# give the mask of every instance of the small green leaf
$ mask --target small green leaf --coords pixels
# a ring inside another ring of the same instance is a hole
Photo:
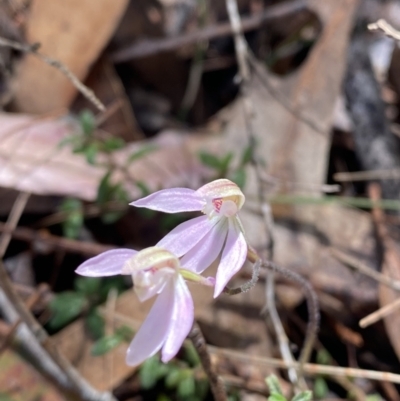
[[[114,137],[110,137],[105,140],[102,147],[104,151],[108,153],[113,151],[118,150],[124,147],[125,143],[125,142],[122,138]]]
[[[268,398],[268,401],[287,401],[286,397],[285,397],[281,394],[273,392],[273,394],[272,392]]]
[[[60,205],[59,210],[65,213],[66,217],[62,224],[63,233],[65,237],[70,238],[77,238],[83,226],[84,221],[83,210],[83,206],[81,201],[77,199],[72,198],[68,198],[63,201]]]
[[[221,163],[219,159],[219,158],[212,154],[203,151],[199,153],[200,160],[203,165],[210,167],[218,171],[219,172],[221,168]]]
[[[54,330],[59,329],[63,327],[68,323],[80,315],[87,304],[86,298],[82,294],[72,291],[68,291],[56,295],[49,305],[51,312],[52,310],[53,315],[49,322],[49,327]]]
[[[265,380],[271,394],[273,393],[282,394],[284,393],[282,392],[278,378],[275,375],[271,374],[273,375],[269,375]]]
[[[382,397],[378,394],[369,394],[371,395],[367,395],[366,400],[367,401],[382,401]]]
[[[133,336],[134,336],[134,331],[129,327],[124,325],[116,329],[116,334],[120,336],[123,340],[124,341],[129,342],[131,341]]]
[[[227,174],[229,167],[230,164],[233,158],[233,153],[230,152],[228,153],[220,159],[220,163],[219,174],[220,176],[225,177]]]
[[[193,396],[195,393],[196,388],[195,385],[195,380],[192,374],[190,376],[186,376],[183,380],[180,381],[177,387],[177,393],[178,397],[184,400],[188,400],[188,397]]]
[[[242,155],[240,166],[243,167],[247,165],[252,159],[253,150],[251,145],[250,147],[250,145],[246,147],[243,152]]]
[[[165,380],[165,384],[168,389],[171,389],[176,388],[179,383],[184,377],[181,373],[181,369],[174,367],[170,369],[170,370],[166,376]]]
[[[98,340],[104,336],[105,328],[105,322],[103,317],[98,313],[97,309],[92,309],[86,317],[85,321],[86,329],[87,327],[89,333],[94,340]]]
[[[94,356],[99,356],[103,355],[107,353],[118,346],[119,345],[124,341],[122,337],[117,333],[112,334],[114,335],[105,336],[96,341],[93,345],[91,350],[91,354]]]
[[[313,395],[311,391],[304,391],[294,396],[291,401],[312,401],[312,397]]]
[[[317,399],[324,399],[329,390],[325,379],[323,377],[319,376],[315,379],[314,384],[314,394]]]
[[[244,168],[242,167],[235,171],[230,178],[235,183],[242,189],[244,188],[246,181],[246,172]]]
[[[74,286],[76,291],[87,297],[89,297],[97,294],[100,288],[101,284],[101,278],[95,277],[78,277],[75,279]]]
[[[324,365],[328,365],[331,363],[332,359],[331,355],[329,353],[326,349],[321,349],[317,352],[316,359],[317,363],[320,364]]]
[[[143,389],[149,389],[153,387],[157,382],[159,380],[167,374],[169,369],[168,365],[165,365],[160,362],[157,356],[155,356],[148,359],[141,365],[140,369],[139,374],[141,385]]]
[[[96,160],[97,154],[99,150],[99,147],[97,143],[95,142],[88,144],[82,151],[84,154],[88,163],[92,165],[94,165]]]
[[[92,135],[96,126],[96,122],[94,114],[89,110],[84,110],[79,114],[79,119],[80,125],[84,134],[84,135],[88,136]]]
[[[159,148],[155,145],[147,145],[145,146],[131,154],[128,159],[128,163],[132,163],[132,162],[137,160],[154,151],[158,149]]]
[[[200,359],[198,354],[195,348],[192,343],[188,342],[183,345],[185,353],[185,359],[189,364],[191,367],[195,367],[200,365]]]

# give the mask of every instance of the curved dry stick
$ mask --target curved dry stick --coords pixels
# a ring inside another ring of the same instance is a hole
[[[209,380],[211,389],[214,397],[215,401],[228,401],[227,395],[222,381],[216,372],[212,365],[210,357],[205,340],[200,328],[196,322],[195,322],[191,331],[188,337],[189,337],[198,354],[202,364],[202,366]]]
[[[245,292],[249,291],[250,289],[254,287],[258,280],[259,276],[260,268],[262,263],[262,259],[257,259],[259,260],[256,260],[253,266],[252,275],[252,279],[238,287],[234,288],[225,287],[223,291],[223,292],[228,294],[229,295],[236,295]]]
[[[260,265],[271,270],[299,284],[304,291],[306,297],[309,317],[303,348],[300,355],[299,362],[299,376],[301,378],[304,364],[308,362],[312,351],[319,327],[320,320],[319,305],[317,296],[309,281],[296,272],[280,266],[273,262],[269,261],[263,261]]]

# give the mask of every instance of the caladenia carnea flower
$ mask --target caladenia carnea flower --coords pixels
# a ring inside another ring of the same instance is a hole
[[[182,188],[164,189],[131,203],[131,205],[169,213],[196,211],[201,211],[204,215],[182,223],[165,236],[157,245],[169,250],[178,257],[182,257],[181,263],[188,269],[198,273],[204,271],[221,253],[221,257],[217,272],[214,295],[215,298],[221,293],[232,276],[240,270],[246,260],[248,248],[243,229],[238,214],[244,203],[245,199],[244,195],[236,184],[226,179],[218,179],[201,187],[197,190]]]
[[[133,250],[125,249],[118,249],[107,251],[84,262],[76,271],[80,275],[93,277],[119,275],[117,274],[131,275],[134,283],[134,290],[141,302],[148,300],[154,296],[158,295],[147,317],[133,339],[127,352],[126,361],[128,365],[136,366],[162,349],[162,361],[167,362],[176,355],[192,327],[194,318],[194,310],[192,297],[186,284],[185,279],[212,287],[216,281],[212,278],[205,278],[181,267],[181,261],[170,252],[160,247],[151,247],[138,252]]]

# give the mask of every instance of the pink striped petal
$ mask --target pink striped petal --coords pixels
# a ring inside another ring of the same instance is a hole
[[[171,279],[166,284],[162,291],[157,298],[146,319],[132,341],[128,349],[126,359],[126,363],[131,366],[136,366],[155,354],[161,349],[169,333],[175,302],[175,280]]]
[[[185,188],[174,188],[170,189],[164,189],[129,204],[138,207],[142,207],[167,213],[173,213],[195,211],[199,211],[203,209],[205,205],[205,202],[201,196],[191,189]]]
[[[218,221],[218,217],[211,220],[206,216],[201,216],[187,221],[179,225],[166,235],[163,239],[158,242],[156,246],[166,249],[177,257],[180,257],[186,253],[191,249],[203,238],[209,233]]]
[[[125,263],[137,253],[137,251],[129,249],[112,249],[114,250],[107,251],[87,260],[76,269],[76,273],[85,276],[93,277],[110,276],[122,274],[128,274],[121,271]]]
[[[200,274],[211,265],[213,261],[217,258],[221,251],[227,235],[228,229],[228,222],[226,218],[222,218],[204,238],[200,241],[190,250],[185,254],[181,260],[181,266],[186,269]]]
[[[165,364],[174,357],[178,352],[192,327],[194,319],[194,307],[192,298],[188,288],[183,278],[179,275],[176,280],[175,285],[175,298],[173,311],[171,319],[171,323],[167,337],[164,345],[162,348],[162,360]]]
[[[219,266],[217,271],[215,288],[214,293],[214,298],[219,296],[233,275],[237,273],[243,265],[247,256],[247,243],[244,236],[237,223],[234,219],[229,219],[229,226],[227,238]]]

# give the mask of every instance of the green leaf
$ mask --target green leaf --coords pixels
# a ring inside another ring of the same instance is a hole
[[[268,401],[287,401],[286,397],[285,397],[281,394],[273,392],[273,394],[272,392],[268,398]]]
[[[114,137],[110,137],[112,138],[108,138],[103,142],[102,149],[103,150],[108,153],[113,151],[118,150],[124,147],[125,146],[125,142],[122,138]]]
[[[328,365],[331,363],[332,359],[331,355],[329,353],[326,349],[321,349],[317,352],[316,359],[317,363],[320,364],[324,365]]]
[[[49,305],[51,312],[52,310],[53,315],[48,324],[51,329],[55,330],[59,329],[63,327],[68,323],[80,315],[87,304],[86,298],[82,294],[72,291],[68,291],[56,295]]]
[[[81,112],[79,116],[79,120],[82,131],[85,136],[91,136],[93,133],[96,126],[96,122],[94,114],[89,110],[86,109]]]
[[[163,365],[159,360],[157,356],[155,356],[148,359],[141,365],[139,373],[140,382],[143,389],[150,389],[155,386],[158,380],[165,376],[168,372],[169,369],[167,365]]]
[[[219,172],[221,168],[221,163],[218,157],[214,155],[203,151],[199,153],[200,160],[203,165],[210,167],[218,171]]]
[[[250,145],[246,147],[243,152],[242,155],[240,166],[243,167],[247,165],[252,159],[253,152],[252,145],[251,147]]]
[[[155,145],[147,145],[145,146],[131,154],[128,159],[128,163],[131,163],[158,149],[159,148]]]
[[[184,379],[179,382],[177,389],[177,393],[178,397],[184,399],[182,400],[187,400],[188,398],[189,397],[194,395],[196,389],[195,384],[195,380],[192,374],[190,376],[186,376]]]
[[[382,401],[382,397],[378,394],[369,394],[371,395],[367,395],[366,400],[367,401]]]
[[[233,153],[230,152],[228,153],[220,159],[220,165],[219,172],[220,176],[225,177],[227,174],[229,167],[230,164],[233,158]]]
[[[96,201],[99,204],[103,204],[107,202],[109,200],[110,194],[112,191],[112,186],[110,182],[111,171],[108,171],[103,177],[100,182],[99,184]]]
[[[281,394],[283,395],[278,378],[275,375],[271,374],[273,375],[269,375],[265,380],[271,394],[274,393]]]
[[[312,397],[313,395],[311,391],[304,391],[294,396],[291,401],[312,401]]]
[[[188,342],[183,345],[185,353],[185,359],[189,364],[191,367],[195,367],[200,365],[200,361],[199,356],[195,348],[191,342]]]
[[[329,390],[326,382],[324,378],[320,376],[319,376],[315,379],[314,384],[314,394],[317,399],[324,399]]]
[[[81,201],[77,199],[72,198],[68,198],[63,201],[59,208],[60,211],[66,213],[66,217],[62,224],[63,235],[68,238],[77,238],[83,226],[84,221],[83,210],[83,206]]]
[[[176,367],[172,367],[168,373],[165,378],[165,384],[168,389],[172,389],[177,387],[179,383],[184,377],[182,374],[182,370]]]
[[[94,165],[96,160],[97,154],[99,150],[99,147],[97,143],[94,142],[89,144],[82,149],[82,152],[85,156],[88,163],[92,165]],[[81,153],[81,152],[75,152],[77,153]]]
[[[97,277],[78,277],[75,279],[74,286],[76,291],[87,297],[89,297],[97,294],[100,288],[102,279]]]
[[[244,168],[242,167],[235,171],[230,178],[235,183],[242,189],[244,188],[246,181],[246,172]]]
[[[94,340],[98,340],[104,336],[105,328],[105,321],[103,317],[98,313],[97,309],[93,308],[86,317],[85,322],[86,327],[89,333]]]
[[[116,329],[116,334],[120,336],[123,340],[124,341],[129,342],[131,341],[133,336],[134,336],[134,331],[129,327],[124,325]]]
[[[108,336],[104,336],[94,343],[91,349],[91,354],[94,356],[99,356],[103,355],[107,353],[121,344],[124,340],[118,333],[114,333],[114,334]]]

